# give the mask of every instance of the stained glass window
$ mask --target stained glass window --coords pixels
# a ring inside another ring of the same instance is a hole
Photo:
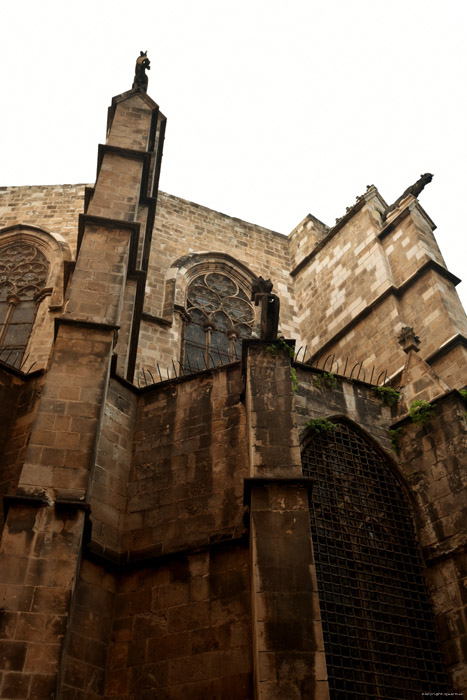
[[[254,310],[245,293],[233,279],[220,272],[212,272],[196,277],[189,286],[187,294],[187,310],[189,318],[185,328],[184,371],[191,372],[228,363],[240,359],[241,349],[241,339],[251,336],[254,319]]]
[[[400,484],[379,452],[362,435],[343,422],[335,431],[319,434],[310,441],[302,454],[304,475],[313,478],[310,515],[331,700],[411,700],[425,693],[446,693],[447,687],[423,573],[423,566],[406,497]]]
[[[49,268],[47,259],[33,244],[21,242],[0,249],[0,360],[19,368],[28,342],[37,309],[36,295],[42,290],[46,282]]]

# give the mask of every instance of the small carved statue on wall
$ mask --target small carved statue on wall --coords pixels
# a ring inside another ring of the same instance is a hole
[[[261,340],[271,342],[277,339],[279,319],[280,301],[278,296],[272,293],[273,285],[270,279],[266,280],[259,276],[252,285],[252,301],[254,300],[256,306],[261,305],[261,332],[260,334]]]
[[[412,327],[405,326],[401,330],[398,337],[398,341],[402,348],[405,353],[407,353],[414,349],[415,352],[419,352],[420,339],[415,333]]]
[[[383,220],[387,219],[388,214],[394,210],[397,209],[400,204],[407,196],[411,195],[416,199],[423,190],[427,184],[431,182],[433,178],[433,174],[429,173],[426,173],[421,175],[419,179],[412,185],[406,189],[400,197],[391,205],[384,211],[383,216]]]
[[[150,61],[147,56],[147,50],[143,54],[142,50],[136,62],[135,70],[135,74],[134,81],[132,86],[133,88],[138,87],[142,88],[146,93],[148,84],[148,77],[145,71],[150,69]]]
[[[273,285],[270,279],[266,280],[260,275],[253,283],[252,287],[252,291],[251,300],[255,302],[257,306],[262,295],[272,293]]]

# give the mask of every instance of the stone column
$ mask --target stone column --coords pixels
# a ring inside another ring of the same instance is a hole
[[[309,518],[308,500],[311,480],[303,478],[297,428],[295,421],[291,364],[288,352],[280,347],[271,353],[264,342],[250,341],[245,349],[246,403],[249,442],[250,476],[245,485],[250,512],[251,568],[255,694],[257,700],[272,700],[295,699],[326,700],[329,695]]]
[[[33,698],[37,700],[53,697],[57,681],[62,643],[65,633],[71,596],[80,558],[85,520],[87,493],[99,438],[102,413],[106,398],[112,353],[119,325],[127,276],[135,266],[143,245],[139,245],[139,219],[146,219],[146,211],[139,212],[140,202],[146,202],[151,174],[151,155],[147,150],[154,138],[154,116],[158,114],[157,105],[138,88],[115,99],[106,146],[100,147],[97,182],[88,211],[80,220],[80,249],[64,315],[57,321],[55,343],[16,495],[8,499],[9,508],[0,548],[0,584],[4,621],[3,640],[0,644],[1,697]]]

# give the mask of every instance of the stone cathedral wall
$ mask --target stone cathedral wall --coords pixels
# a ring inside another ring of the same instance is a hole
[[[434,224],[413,199],[388,223],[381,220],[382,199],[373,187],[332,230],[309,214],[288,237],[162,192],[159,195],[136,363],[135,383],[152,381],[141,372],[148,369],[156,380],[172,377],[180,372],[186,305],[186,276],[198,257],[216,269],[243,266],[250,276],[270,277],[281,300],[280,329],[283,335],[297,340],[297,348],[305,346],[316,362],[334,354],[341,371],[347,359],[350,366],[363,361],[368,376],[373,364],[377,375],[387,368],[389,375],[397,375],[404,363],[404,356],[396,337],[403,325],[413,326],[420,338],[422,354],[452,386],[462,386],[458,371],[467,354],[466,341],[459,343],[440,356],[436,355],[439,348],[457,336],[467,338],[467,319],[455,290],[456,278],[447,271],[433,234]],[[40,227],[64,237],[75,256],[79,214],[84,210],[85,184],[0,188],[0,228],[20,223]],[[52,339],[54,317],[63,313],[63,306],[57,305],[57,294],[63,298],[63,273],[56,277],[55,305],[51,308],[51,296],[42,300],[30,344],[38,369],[46,366]],[[129,345],[134,281],[128,280],[117,353],[122,357],[117,372],[125,377],[125,351],[119,351]]]
[[[111,381],[105,409],[90,498],[92,514],[92,549],[118,562],[162,555],[176,551],[243,536],[243,478],[248,477],[248,458],[245,434],[245,409],[241,399],[243,384],[238,365],[155,386],[139,394],[116,380]]]
[[[454,290],[457,278],[446,270],[433,237],[433,223],[411,196],[385,219],[386,204],[372,185],[331,229],[309,214],[288,237],[162,192],[155,199],[166,117],[139,85],[111,100],[107,144],[99,147],[97,184],[0,189],[0,349],[18,352],[18,367],[0,358],[0,396],[11,405],[11,414],[0,408],[1,441],[0,486],[6,511],[0,546],[0,697],[12,700],[141,700],[306,698],[328,700],[337,688],[376,698],[384,687],[424,690],[433,680],[445,689],[444,671],[422,579],[426,573],[452,688],[466,689],[465,570],[465,397],[437,376],[424,357],[459,386],[466,380],[460,350],[467,348],[467,324]],[[325,374],[310,363],[325,352],[343,359],[344,351],[352,362],[372,360],[387,366],[401,392],[354,378]],[[279,332],[258,336],[260,309],[251,305],[250,292],[259,275],[270,279],[281,302]],[[296,361],[295,342],[312,353],[309,363]],[[403,605],[388,600],[388,586],[400,568],[394,595]],[[425,399],[418,413],[409,415],[412,399]],[[397,336],[404,325],[405,347],[400,349]],[[395,615],[397,631],[384,624]],[[352,647],[363,652],[349,663]],[[187,374],[174,377],[177,363]],[[198,359],[209,367],[192,370]],[[430,649],[421,649],[430,633]]]
[[[0,187],[0,228],[19,223],[24,223],[40,227],[44,227],[48,230],[62,235],[67,241],[75,255],[78,229],[78,216],[83,211],[85,183],[75,185],[52,185],[9,187]]]
[[[286,236],[217,212],[171,195],[160,192],[150,260],[150,274],[147,285],[143,321],[140,337],[138,368],[145,366],[154,370],[157,361],[165,371],[168,366],[172,377],[171,362],[180,360],[181,345],[183,332],[183,319],[180,315],[180,306],[187,304],[179,289],[183,272],[174,278],[173,266],[181,257],[196,254],[206,254],[206,260],[211,262],[214,267],[222,263],[235,269],[236,262],[246,266],[254,276],[270,278],[274,285],[274,291],[281,299],[280,328],[285,337],[298,337],[298,328],[294,307],[294,285],[289,273],[290,266],[288,240]],[[168,300],[172,293],[178,306],[175,310]],[[230,255],[232,260],[221,261],[217,254]]]
[[[439,348],[455,337],[460,336],[460,344],[466,346],[467,318],[455,289],[458,279],[447,270],[433,234],[434,225],[414,199],[395,219],[383,223],[374,203],[378,195],[375,190],[366,195],[341,222],[327,234],[291,273],[295,280],[296,306],[301,338],[316,362],[334,356],[333,372],[339,373],[347,359],[351,366],[362,361],[367,379],[374,365],[377,375],[386,368],[389,376],[398,375],[406,358],[396,338],[403,326],[411,326],[420,338],[422,357],[430,360]],[[465,380],[456,375],[458,348],[454,351],[436,359],[436,371],[455,382],[451,385],[460,388]]]
[[[180,309],[175,310],[170,294],[175,292],[175,301],[185,301],[178,290],[170,287],[177,284],[169,272],[174,264],[183,256],[195,254],[210,254],[214,266],[219,262],[218,254],[232,257],[227,264],[235,267],[236,263],[244,264],[254,276],[270,277],[274,285],[274,291],[281,297],[281,332],[288,337],[298,337],[298,325],[295,317],[293,281],[289,274],[290,265],[288,243],[286,236],[159,191],[156,220],[153,236],[138,352],[137,368],[146,367],[154,370],[157,362],[165,369],[180,360],[183,325]],[[85,184],[0,188],[0,229],[16,224],[33,225],[61,235],[68,243],[75,257],[79,214],[84,211]],[[120,343],[128,343],[128,323],[124,323],[120,332]],[[41,323],[47,325],[51,329],[49,320],[45,317]]]

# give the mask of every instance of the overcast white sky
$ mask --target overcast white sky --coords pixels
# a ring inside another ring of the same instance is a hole
[[[98,143],[105,140],[106,113],[112,97],[132,87],[135,58],[145,49],[151,61],[148,92],[168,118],[160,189],[229,214],[288,234],[309,211],[331,226],[372,182],[391,203],[424,172],[433,172],[434,180],[420,196],[421,203],[438,226],[436,235],[449,269],[459,277],[466,276],[467,228],[465,220],[467,144],[467,2],[463,0],[208,0],[153,0],[149,2],[24,0],[19,3],[2,3],[1,77],[2,111],[0,185],[94,182]],[[467,283],[457,287],[467,307]]]

